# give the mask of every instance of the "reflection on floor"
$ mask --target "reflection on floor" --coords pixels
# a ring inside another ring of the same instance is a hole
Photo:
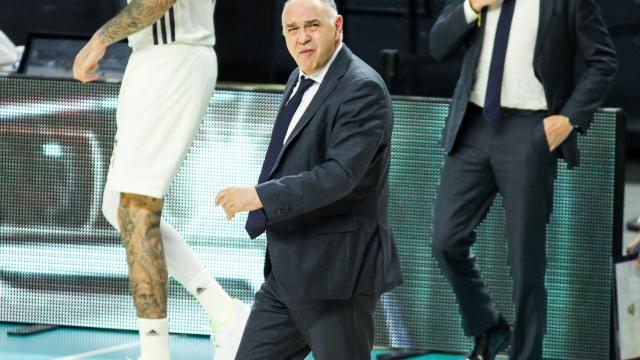
[[[21,336],[8,336],[7,331],[20,327],[20,324],[0,323],[0,360],[43,360],[47,359],[70,360],[90,359],[95,360],[128,360],[136,359],[138,353],[137,342],[137,332],[114,331],[64,327],[33,335]],[[212,360],[212,350],[208,336],[172,335],[171,340],[172,360]],[[410,358],[414,360],[461,360],[465,357],[457,355],[432,354]],[[371,360],[376,360],[378,356],[389,352],[382,350],[375,350],[372,354]],[[310,355],[306,360],[313,360]]]

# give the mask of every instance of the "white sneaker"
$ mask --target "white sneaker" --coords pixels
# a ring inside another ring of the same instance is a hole
[[[213,360],[234,360],[242,337],[245,326],[251,310],[250,306],[234,298],[230,306],[228,320],[221,324],[211,324],[212,333],[211,337],[214,349]]]

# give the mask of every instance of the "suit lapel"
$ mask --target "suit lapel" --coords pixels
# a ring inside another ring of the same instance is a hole
[[[327,72],[317,92],[309,105],[287,139],[276,160],[273,167],[270,172],[269,179],[278,166],[284,153],[291,142],[295,139],[310,120],[338,84],[339,80],[347,70],[352,58],[352,54],[345,44]],[[292,92],[290,88],[289,95]]]
[[[556,0],[540,0],[540,9],[538,29],[535,51],[534,52],[534,62],[536,61],[543,46],[545,42],[546,36],[549,30],[549,24],[552,18],[554,5]]]

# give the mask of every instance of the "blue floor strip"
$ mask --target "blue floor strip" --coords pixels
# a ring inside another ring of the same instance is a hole
[[[138,355],[138,346],[131,343],[138,341],[137,332],[130,332],[64,327],[38,334],[22,336],[8,336],[6,332],[23,325],[15,324],[0,323],[0,360],[47,360],[87,353],[98,352],[102,349],[116,349],[109,352],[92,355],[88,354],[80,358],[92,360],[135,360]],[[204,336],[180,335],[171,335],[171,344],[172,360],[212,360],[213,356],[211,345],[209,338]],[[463,356],[432,354],[419,357],[410,358],[412,360],[464,360]],[[376,360],[378,355],[388,351],[374,350],[372,354],[371,360]],[[306,360],[314,360],[311,355]],[[126,344],[130,345],[125,348],[121,347]]]

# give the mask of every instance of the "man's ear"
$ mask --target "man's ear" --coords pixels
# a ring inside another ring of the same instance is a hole
[[[340,15],[339,14],[336,18],[335,25],[336,31],[336,35],[338,38],[339,40],[340,35],[343,31],[343,17]]]

